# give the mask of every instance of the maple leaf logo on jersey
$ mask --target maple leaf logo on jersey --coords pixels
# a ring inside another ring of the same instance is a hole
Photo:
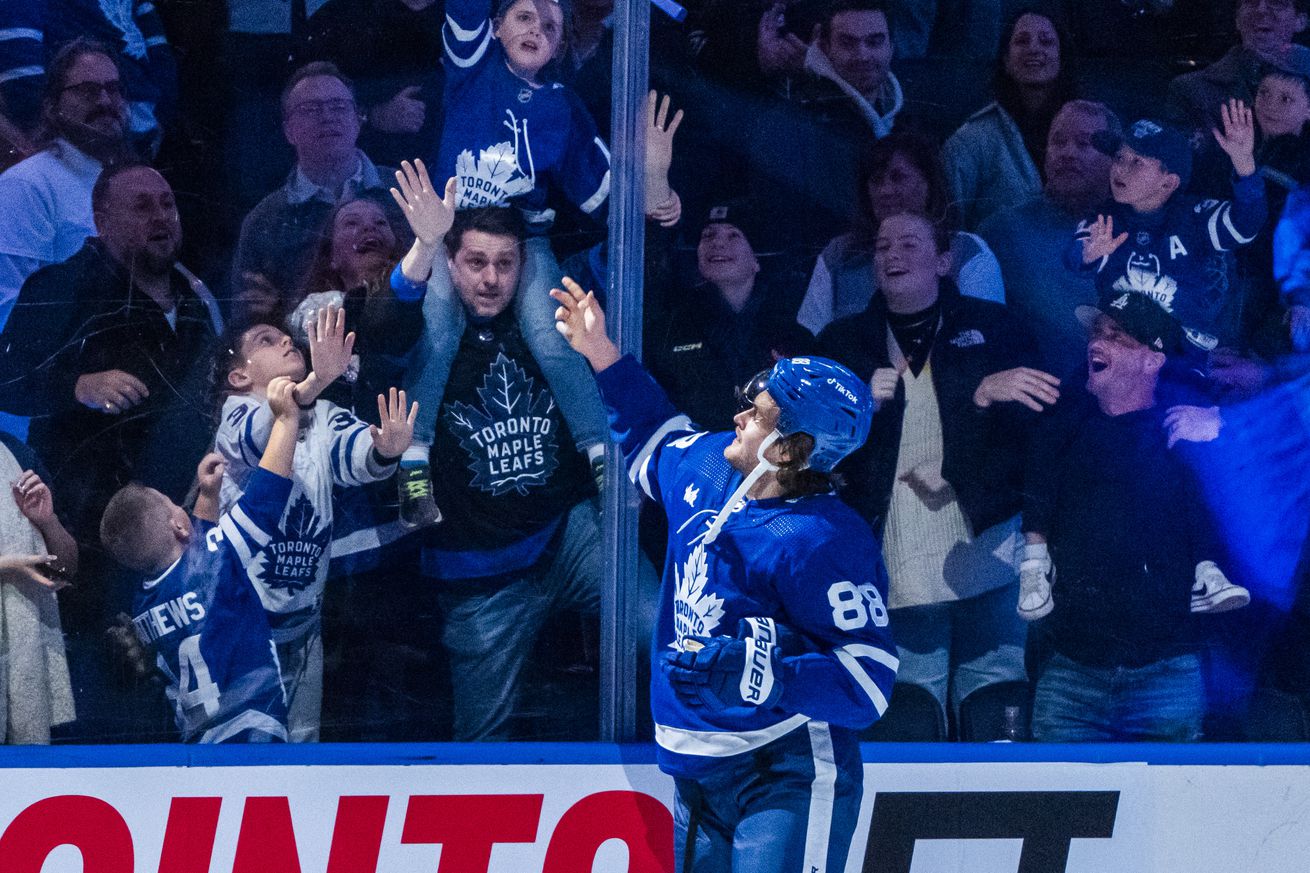
[[[257,557],[257,578],[261,584],[261,598],[266,608],[277,611],[285,599],[293,597],[303,591],[315,582],[320,564],[330,541],[330,530],[322,525],[311,501],[303,492],[288,507],[280,532]],[[273,596],[275,591],[283,593],[282,597]],[[269,591],[269,598],[264,596],[263,590]]]
[[[457,401],[445,408],[446,421],[471,459],[467,468],[475,474],[469,485],[498,496],[514,491],[526,496],[530,488],[543,485],[558,465],[557,421],[551,414],[555,408],[553,397],[546,388],[536,389],[535,380],[501,351],[477,391],[483,408]]]
[[[1177,291],[1177,283],[1174,279],[1161,271],[1158,258],[1153,255],[1139,255],[1135,253],[1129,259],[1124,275],[1115,280],[1113,286],[1113,291],[1141,293],[1155,300],[1168,312],[1173,311],[1173,301]]]
[[[471,150],[464,150],[458,155],[456,165],[459,194],[458,207],[465,208],[503,204],[512,198],[532,191],[535,187],[535,177],[530,146],[528,141],[526,120],[520,123],[511,110],[505,110],[509,120],[503,123],[513,134],[513,140],[498,143],[481,150],[476,160]],[[527,167],[525,171],[521,157],[526,159]]]
[[[680,572],[675,568],[676,581],[674,603],[675,639],[671,647],[681,650],[684,640],[689,637],[710,637],[723,618],[724,612],[722,598],[709,593],[706,589],[708,581],[708,569],[705,545],[697,545],[687,559]]]

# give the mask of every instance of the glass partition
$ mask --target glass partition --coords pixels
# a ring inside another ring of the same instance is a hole
[[[646,500],[642,451],[612,442],[604,404],[629,388],[598,380],[553,324],[563,275],[595,294],[618,352],[638,357],[677,410],[709,432],[734,430],[779,360],[825,357],[849,368],[877,401],[863,448],[843,447],[835,473],[806,454],[787,499],[832,486],[863,526],[849,548],[875,583],[810,591],[838,632],[890,627],[900,673],[865,740],[1304,739],[1306,477],[1304,223],[1310,69],[1300,3],[1141,2],[1030,9],[1003,3],[530,0],[235,0],[221,13],[193,1],[141,5],[129,19],[0,11],[0,134],[7,146],[0,183],[0,423],[10,495],[3,503],[3,733],[8,742],[652,740],[651,677],[685,638],[743,633],[720,616],[678,544],[698,532]],[[833,654],[853,641],[797,626],[804,652]],[[751,602],[786,626],[800,608],[759,589]],[[796,545],[782,536],[733,559],[750,568]],[[700,507],[695,480],[678,500],[723,527],[732,507]],[[782,439],[815,430],[778,419]],[[847,664],[855,688],[877,683]]]

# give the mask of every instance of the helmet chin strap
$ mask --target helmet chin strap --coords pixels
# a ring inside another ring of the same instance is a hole
[[[766,474],[777,471],[780,467],[765,458],[765,452],[783,435],[776,429],[763,439],[756,453],[757,464],[734,491],[720,510],[702,540],[704,546],[714,542],[738,503],[743,499],[754,485]]]

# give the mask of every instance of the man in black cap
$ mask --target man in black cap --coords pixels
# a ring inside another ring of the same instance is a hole
[[[804,289],[804,277],[778,263],[763,269],[757,253],[769,251],[760,223],[764,207],[746,200],[716,201],[705,216],[697,247],[697,281],[689,287],[662,289],[647,297],[656,301],[648,315],[645,330],[645,350],[652,372],[676,405],[701,426],[712,429],[728,427],[737,411],[733,389],[782,358],[806,352],[813,337],[794,321]],[[765,255],[765,261],[778,260],[778,256]]]
[[[1042,741],[1191,740],[1199,737],[1204,704],[1197,629],[1190,614],[1228,611],[1249,603],[1249,592],[1229,582],[1212,560],[1218,553],[1204,497],[1175,443],[1196,436],[1179,418],[1196,412],[1178,407],[1165,410],[1157,403],[1161,376],[1169,358],[1180,353],[1186,341],[1182,325],[1150,296],[1128,290],[1103,294],[1098,307],[1079,307],[1078,317],[1089,327],[1087,395],[1070,394],[1040,426],[1031,445],[1023,517],[1027,544],[1021,570],[1021,615],[1032,620],[1049,614],[1049,641],[1054,652],[1038,679],[1033,715],[1033,737]]]
[[[1258,174],[1254,156],[1255,135],[1251,111],[1238,100],[1223,106],[1223,129],[1214,131],[1215,140],[1230,157],[1235,173],[1232,201],[1206,200],[1183,195],[1193,167],[1190,143],[1181,131],[1148,119],[1137,120],[1120,138],[1103,131],[1092,137],[1095,147],[1114,158],[1110,176],[1112,200],[1079,225],[1065,253],[1066,267],[1095,272],[1098,293],[1132,291],[1149,295],[1189,326],[1231,341],[1236,328],[1231,312],[1225,312],[1231,266],[1228,251],[1253,241],[1267,218],[1263,177]]]

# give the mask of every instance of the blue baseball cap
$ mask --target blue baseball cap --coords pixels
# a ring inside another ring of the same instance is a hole
[[[1150,119],[1142,119],[1133,123],[1120,135],[1104,130],[1098,131],[1091,136],[1092,143],[1097,150],[1112,157],[1125,145],[1141,156],[1159,160],[1164,170],[1180,177],[1180,189],[1186,187],[1192,168],[1192,148],[1188,137],[1181,131],[1163,122]]]

